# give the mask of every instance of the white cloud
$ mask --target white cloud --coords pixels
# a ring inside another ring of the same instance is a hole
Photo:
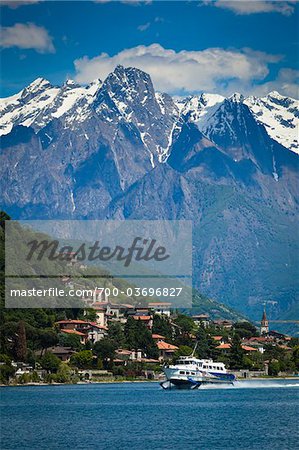
[[[0,0],[0,6],[7,6],[12,9],[15,9],[21,6],[35,4],[40,2],[42,0]]]
[[[183,93],[189,93],[203,91],[227,93],[239,86],[246,88],[255,81],[262,81],[269,73],[269,64],[277,62],[282,58],[278,55],[272,55],[262,52],[258,52],[247,48],[240,50],[216,48],[210,48],[199,51],[189,51],[183,50],[179,52],[164,48],[159,44],[153,44],[149,46],[142,45],[124,50],[113,56],[103,53],[91,59],[86,56],[74,61],[77,82],[87,83],[96,78],[104,78],[119,64],[126,67],[131,66],[139,68],[150,74],[157,90],[174,94]]]
[[[148,29],[153,25],[156,25],[164,23],[164,18],[158,16],[154,18],[153,22],[148,22],[144,24],[139,25],[137,28],[138,30],[142,32],[147,30]]]
[[[146,23],[138,26],[137,29],[142,32],[147,30],[151,25],[151,23],[149,22]]]
[[[54,53],[55,49],[53,45],[52,39],[47,30],[43,27],[38,26],[32,23],[22,24],[23,23],[18,23],[10,27],[3,27],[1,32],[0,43],[1,47],[5,48],[16,47],[23,49],[33,49],[40,53]]]
[[[282,14],[287,16],[291,15],[294,11],[294,5],[297,0],[289,1],[280,1],[276,0],[272,1],[254,0],[216,0],[214,1],[204,1],[203,4],[206,5],[213,6],[225,9],[228,9],[239,15],[245,15],[261,13],[269,13],[274,12]]]
[[[265,95],[274,90],[278,91],[280,94],[293,97],[294,98],[299,98],[299,90],[298,86],[299,80],[299,70],[295,70],[288,68],[282,68],[278,73],[278,75],[276,79],[255,87],[253,91],[254,94],[260,96]]]

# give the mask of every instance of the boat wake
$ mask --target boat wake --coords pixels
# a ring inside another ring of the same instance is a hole
[[[257,380],[249,381],[251,380],[244,381],[235,381],[233,385],[217,385],[209,384],[200,386],[200,390],[205,389],[203,390],[210,389],[244,389],[279,388],[299,388],[299,382],[293,381],[287,381],[283,380],[279,381],[268,380],[270,381],[264,380]]]

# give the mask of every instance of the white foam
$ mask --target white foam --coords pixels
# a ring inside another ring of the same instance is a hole
[[[234,383],[234,385],[220,385],[222,384],[217,385],[209,384],[200,386],[199,390],[206,389],[255,389],[276,388],[299,388],[299,379],[298,382],[292,380],[288,381],[284,380],[279,381],[271,380],[248,380],[244,381],[240,380]]]

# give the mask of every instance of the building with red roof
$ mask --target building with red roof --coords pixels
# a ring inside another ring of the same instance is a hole
[[[86,343],[87,341],[91,341],[92,343],[96,342],[101,339],[107,335],[107,327],[97,324],[99,323],[89,321],[79,320],[75,320],[69,319],[71,320],[63,320],[56,322],[56,326],[58,326],[60,332],[67,334],[71,334],[80,336],[82,343]]]
[[[158,348],[159,352],[159,360],[166,360],[172,358],[176,350],[178,350],[178,347],[172,344],[170,344],[162,340],[159,340],[156,344]]]
[[[222,343],[216,347],[218,349],[226,353],[231,349],[231,344],[229,343]],[[242,349],[247,353],[257,351],[257,349],[253,347],[247,345],[241,344]]]
[[[139,320],[147,326],[147,328],[151,330],[153,325],[153,319],[151,315],[147,315],[137,314],[133,316],[132,316],[134,320]]]
[[[152,334],[152,338],[155,340],[164,340],[165,338],[165,336],[157,334]]]

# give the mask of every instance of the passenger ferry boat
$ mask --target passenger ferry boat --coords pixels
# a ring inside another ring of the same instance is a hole
[[[190,388],[192,389],[197,388],[204,384],[226,384],[233,385],[236,378],[234,374],[228,373],[223,363],[219,362],[215,362],[212,360],[195,358],[193,355],[189,356],[181,356],[174,365],[168,365],[163,367],[163,371],[167,379],[163,381],[159,384],[165,389],[170,389],[171,387],[186,388]]]

